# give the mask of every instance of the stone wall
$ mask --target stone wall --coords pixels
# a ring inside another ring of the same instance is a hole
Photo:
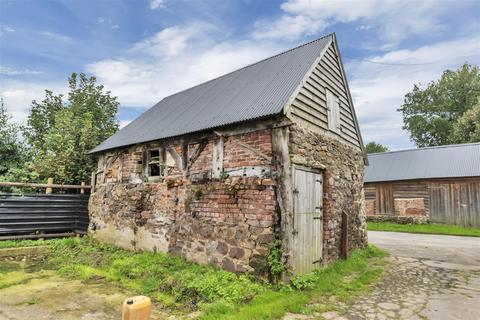
[[[314,168],[322,168],[324,176],[324,200],[323,211],[324,217],[323,222],[324,234],[323,263],[327,263],[338,258],[341,253],[341,236],[342,212],[346,212],[349,217],[348,241],[350,250],[363,247],[367,244],[366,223],[363,190],[363,179],[364,165],[362,152],[359,148],[349,145],[329,132],[318,133],[293,125],[290,129],[290,150],[292,163]]]
[[[220,138],[215,135],[185,142],[185,139],[151,143],[104,154],[99,162],[99,169],[103,172],[97,175],[96,186],[89,203],[92,234],[99,240],[134,250],[147,250],[173,253],[193,261],[212,264],[231,271],[244,272],[265,272],[269,245],[274,239],[274,227],[278,220],[275,196],[276,182],[271,179],[271,164],[253,151],[257,151],[266,156],[271,156],[271,129],[265,129],[224,138],[224,149],[223,166],[226,172],[219,178],[212,178],[212,167],[214,142]],[[178,156],[167,152],[168,175],[158,181],[149,182],[144,169],[145,150],[158,147],[174,149]],[[185,150],[189,160],[199,148],[203,149],[185,171],[184,164],[178,162]]]

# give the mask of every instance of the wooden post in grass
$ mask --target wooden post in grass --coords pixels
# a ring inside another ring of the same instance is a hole
[[[53,190],[53,188],[51,187],[47,187],[46,190],[46,194],[52,194]],[[48,178],[47,180],[47,184],[49,185],[53,185],[54,181],[53,178]]]

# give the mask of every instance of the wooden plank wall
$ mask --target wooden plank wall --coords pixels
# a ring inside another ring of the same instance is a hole
[[[366,183],[364,187],[365,193],[365,200],[375,201],[375,214],[395,214],[393,206],[394,199],[402,198],[406,199],[415,198],[423,198],[427,212],[430,221],[440,223],[452,224],[471,227],[480,227],[480,178],[462,178],[458,179],[441,179],[419,180],[373,183]],[[391,189],[391,197],[388,195]]]
[[[317,66],[314,69],[311,75],[307,80],[290,106],[291,117],[293,121],[298,123],[312,130],[322,132],[328,129],[328,114],[326,92],[327,88],[338,97],[340,102],[340,129],[339,136],[348,142],[356,146],[360,146],[359,138],[351,109],[353,108],[349,102],[346,86],[346,81],[343,77],[337,51],[333,42],[327,50]]]
[[[480,227],[480,182],[461,182],[457,183],[444,183],[432,185],[430,189],[430,221],[434,222],[459,225],[469,227]]]
[[[376,205],[376,213],[381,214],[394,215],[394,204],[393,191],[392,184],[387,183],[377,185],[375,201]]]

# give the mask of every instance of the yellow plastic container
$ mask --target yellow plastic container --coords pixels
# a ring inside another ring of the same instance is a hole
[[[150,319],[152,307],[150,298],[145,296],[135,296],[125,300],[123,304],[122,313],[122,320],[148,320]]]

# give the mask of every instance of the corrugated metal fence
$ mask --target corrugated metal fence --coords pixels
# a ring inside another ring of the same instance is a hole
[[[65,233],[69,232],[82,233],[86,233],[88,226],[88,195],[78,194],[65,195],[59,194],[36,194],[28,195],[0,194],[0,237],[8,236],[38,234]]]

